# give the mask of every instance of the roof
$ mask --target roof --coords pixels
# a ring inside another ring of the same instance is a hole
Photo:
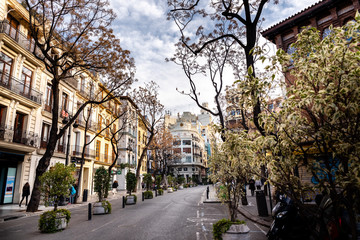
[[[309,19],[309,18],[317,15],[318,13],[337,5],[340,3],[343,3],[343,0],[319,0],[319,1],[311,5],[297,13],[290,16],[276,24],[268,28],[261,32],[262,35],[269,40],[273,40],[276,35],[283,32],[291,27],[298,25],[303,21]]]

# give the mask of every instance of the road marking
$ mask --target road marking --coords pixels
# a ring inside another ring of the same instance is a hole
[[[254,224],[265,236],[267,234],[264,230],[259,227],[255,222]]]
[[[198,232],[196,232],[196,239],[199,240],[200,240],[200,233]]]
[[[164,210],[169,207],[172,203],[172,202],[168,204],[162,209]]]
[[[197,218],[199,218],[199,210],[197,210]]]
[[[113,222],[111,221],[99,227],[92,230],[92,232],[96,231],[105,226]]]

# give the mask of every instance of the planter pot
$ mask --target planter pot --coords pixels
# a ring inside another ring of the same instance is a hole
[[[66,218],[64,215],[60,215],[58,214],[55,221],[56,221],[56,226],[57,230],[62,230],[66,228],[67,227],[67,223]]]
[[[181,186],[180,185],[179,190],[183,190],[184,188],[185,187]]]
[[[106,205],[104,207],[102,202],[95,202],[93,208],[93,214],[96,215],[107,214],[108,212],[108,208],[106,206],[107,203],[103,203]]]
[[[126,205],[131,205],[136,204],[135,197],[133,196],[127,196],[126,199]]]
[[[168,191],[167,189],[168,193],[172,193],[173,192],[173,188],[168,188]]]

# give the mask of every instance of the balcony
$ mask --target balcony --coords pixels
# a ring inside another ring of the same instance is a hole
[[[32,88],[28,85],[26,85],[21,81],[14,77],[12,77],[8,74],[1,71],[0,72],[0,86],[1,86],[10,90],[24,97],[29,99],[34,102],[41,105],[42,93]]]
[[[20,143],[25,145],[34,147],[38,147],[39,140],[38,134],[36,134],[33,132],[29,132],[23,131],[20,129],[16,129],[14,132],[13,142]]]
[[[39,49],[35,46],[35,42],[33,39],[29,39],[21,32],[13,27],[9,24],[8,20],[4,20],[0,22],[0,33],[5,33],[22,47],[40,58],[43,58],[43,55]]]
[[[77,157],[81,157],[83,149],[83,146],[77,145],[73,145],[72,147],[72,151],[73,149],[72,155]],[[88,158],[95,158],[95,150],[91,149],[88,147],[86,147],[85,150],[85,157]]]

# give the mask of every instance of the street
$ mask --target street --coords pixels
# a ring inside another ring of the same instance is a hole
[[[93,216],[91,221],[87,221],[87,207],[83,206],[70,209],[73,214],[68,227],[64,231],[51,234],[44,234],[39,232],[37,227],[39,216],[27,217],[4,222],[0,224],[0,239],[14,240],[25,239],[29,240],[34,239],[77,239],[81,240],[98,239],[155,239],[159,240],[164,239],[194,239],[199,240],[208,239],[212,239],[212,224],[223,218],[228,218],[227,207],[219,203],[203,203],[205,196],[206,186],[197,186],[199,187],[190,188],[171,193],[167,193],[163,196],[155,197],[142,202],[140,197],[136,205],[128,205],[123,209],[121,199],[112,200],[112,214],[104,215],[97,215]],[[229,234],[223,239],[248,239],[261,240],[266,239],[265,234],[266,228],[253,223],[248,220],[244,219],[251,231],[247,234]],[[239,219],[243,219],[239,213]]]

